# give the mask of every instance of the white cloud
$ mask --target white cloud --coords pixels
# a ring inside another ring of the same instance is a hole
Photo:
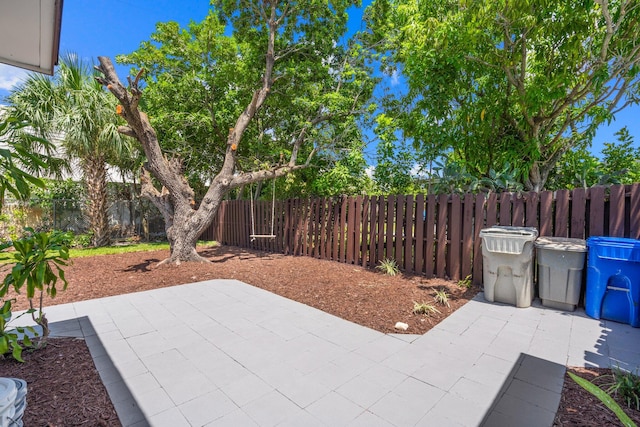
[[[375,170],[375,166],[373,166],[369,165],[365,170],[365,172],[369,178],[373,178],[373,177]]]
[[[392,73],[391,77],[390,78],[390,82],[391,86],[396,86],[400,84],[400,74],[398,70],[396,68]]]
[[[16,85],[22,82],[28,75],[29,71],[16,67],[4,64],[0,64],[0,90],[10,90]]]

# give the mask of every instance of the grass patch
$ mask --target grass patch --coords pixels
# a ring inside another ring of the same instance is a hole
[[[151,242],[149,243],[136,243],[124,245],[119,245],[95,248],[69,249],[70,258],[75,258],[96,256],[137,252],[161,250],[168,250],[169,246],[168,242]],[[218,243],[211,241],[199,241],[197,246],[203,248],[216,246]],[[0,253],[0,263],[5,263],[13,260],[13,258],[7,253]]]

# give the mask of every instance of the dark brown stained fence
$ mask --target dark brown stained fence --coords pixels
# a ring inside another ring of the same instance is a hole
[[[586,238],[590,236],[610,236],[640,239],[640,184],[623,186],[593,187],[588,189],[560,190],[555,192],[448,195],[405,195],[277,200],[273,219],[271,202],[259,201],[254,204],[255,231],[251,225],[251,206],[249,200],[224,201],[210,228],[202,235],[223,244],[291,255],[303,255],[373,268],[386,258],[394,259],[404,272],[459,280],[471,275],[475,284],[482,283],[482,264],[480,230],[495,225],[504,225],[537,227],[540,236]],[[250,234],[270,235],[272,220],[275,237],[250,238]]]

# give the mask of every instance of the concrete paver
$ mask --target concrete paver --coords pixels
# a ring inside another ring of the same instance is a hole
[[[84,337],[123,424],[127,427],[158,426],[340,426],[398,426],[426,425],[453,426],[550,426],[559,402],[565,366],[618,366],[634,371],[640,364],[640,329],[612,322],[588,318],[581,310],[569,313],[534,305],[527,309],[485,302],[481,294],[424,335],[383,334],[235,280],[215,280],[51,307],[46,310],[54,335]]]

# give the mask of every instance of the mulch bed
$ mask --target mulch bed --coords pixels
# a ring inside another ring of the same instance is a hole
[[[294,257],[226,247],[217,247],[200,251],[211,263],[186,263],[179,266],[169,265],[154,267],[168,256],[168,251],[143,252],[75,259],[66,270],[69,288],[54,299],[46,302],[47,306],[219,278],[236,279],[317,308],[364,326],[386,333],[400,333],[394,327],[397,321],[409,324],[406,333],[423,334],[477,294],[479,288],[466,289],[451,281],[409,275],[387,276],[375,270],[307,257]],[[84,342],[76,339],[55,338],[42,350],[22,353],[27,363],[20,364],[10,359],[0,360],[0,376],[24,378],[28,381],[27,408],[24,419],[26,426],[120,426],[114,410]],[[562,400],[556,421],[556,426],[602,426],[614,421],[606,408],[585,412],[597,403],[582,405],[590,395],[579,387],[572,387],[566,380]],[[434,304],[440,312],[429,316],[413,314],[414,302]],[[445,290],[449,295],[449,307],[433,302],[434,290]],[[27,308],[27,301],[19,295],[17,309]],[[8,270],[7,266],[0,268],[0,275],[4,276]]]

